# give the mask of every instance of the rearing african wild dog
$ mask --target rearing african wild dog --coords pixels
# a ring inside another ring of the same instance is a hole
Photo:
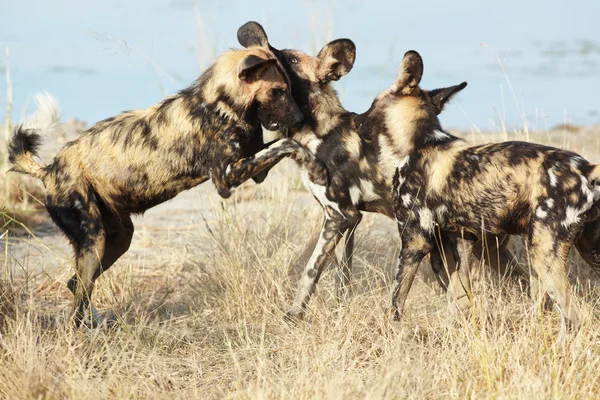
[[[600,165],[594,165],[572,152],[525,142],[510,142],[473,146],[441,129],[435,106],[428,95],[419,86],[423,70],[422,60],[418,53],[409,50],[402,61],[396,82],[378,97],[377,103],[391,116],[401,116],[402,120],[388,126],[389,131],[402,139],[408,155],[399,159],[393,186],[394,211],[402,241],[397,278],[392,301],[395,318],[400,319],[406,298],[421,259],[435,247],[435,231],[441,231],[472,239],[481,238],[482,232],[497,235],[515,234],[526,235],[531,264],[537,273],[543,288],[559,306],[562,318],[561,334],[563,338],[568,323],[577,330],[580,325],[580,311],[575,298],[571,297],[566,264],[569,251],[581,233],[585,222],[597,219],[600,214],[597,201],[600,197]],[[462,268],[463,284],[468,284],[467,268]]]
[[[288,130],[290,135],[315,154],[317,158],[326,165],[329,175],[329,186],[305,182],[311,192],[324,208],[325,218],[317,245],[303,273],[294,303],[288,314],[289,317],[301,317],[326,263],[335,260],[334,249],[346,231],[353,231],[361,219],[364,211],[381,213],[393,218],[391,185],[398,158],[406,154],[402,140],[388,133],[385,126],[396,121],[387,121],[381,109],[373,108],[361,115],[345,111],[329,82],[340,78],[352,69],[355,58],[355,46],[349,39],[340,39],[327,44],[315,58],[294,50],[277,50],[269,46],[288,68],[295,100],[304,114],[304,122]],[[258,23],[248,23],[239,30],[238,37],[243,47],[253,43],[268,44],[263,28]],[[440,113],[447,101],[456,93],[466,87],[465,83],[450,88],[438,89],[430,93]],[[338,268],[343,292],[350,278],[350,265],[343,263],[343,271]],[[351,249],[353,236],[349,234],[345,249]]]
[[[44,166],[33,161],[40,142],[40,133],[56,123],[60,117],[57,106],[47,101],[41,103],[36,120],[44,124],[17,126],[8,150],[13,170],[40,178],[46,187],[45,205],[53,220],[74,246],[76,272],[67,284],[74,295],[74,321],[77,326],[85,319],[95,325],[91,296],[95,280],[128,250],[134,230],[130,215],[143,212],[211,178],[221,195],[227,197],[231,188],[269,168],[288,155],[309,168],[316,182],[326,182],[326,172],[310,152],[291,139],[276,141],[268,147],[262,144],[262,126],[272,130],[290,127],[302,121],[302,115],[291,95],[289,77],[268,47],[258,45],[242,50],[227,51],[191,86],[145,110],[129,111],[99,122],[64,147],[50,165]],[[84,315],[91,311],[91,322]]]

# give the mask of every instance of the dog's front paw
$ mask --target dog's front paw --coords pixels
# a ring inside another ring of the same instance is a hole
[[[231,190],[232,188],[223,184],[220,184],[216,181],[214,181],[215,187],[218,193],[222,198],[227,199],[231,196]]]
[[[228,199],[231,195],[231,190],[227,188],[221,188],[217,187],[217,191],[220,196],[225,199]]]

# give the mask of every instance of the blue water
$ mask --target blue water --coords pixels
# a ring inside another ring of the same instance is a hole
[[[17,120],[32,110],[31,97],[36,92],[47,91],[59,98],[66,118],[75,117],[91,123],[125,110],[146,107],[192,82],[220,51],[237,46],[236,29],[247,20],[257,20],[263,24],[274,46],[298,48],[314,54],[329,40],[341,37],[353,38],[357,46],[357,58],[354,70],[336,84],[346,108],[358,112],[366,110],[377,93],[392,83],[403,54],[408,49],[418,50],[424,58],[425,70],[422,86],[430,89],[466,81],[470,84],[447,109],[442,118],[443,126],[465,129],[475,126],[483,130],[495,129],[503,121],[510,127],[521,127],[525,117],[532,126],[549,127],[564,123],[591,124],[600,122],[600,3],[596,0],[546,1],[526,0],[346,1],[214,1],[168,0],[160,1],[0,0],[0,69],[5,66],[4,47],[10,46],[14,96],[13,118]],[[0,79],[0,107],[6,107],[5,81]]]

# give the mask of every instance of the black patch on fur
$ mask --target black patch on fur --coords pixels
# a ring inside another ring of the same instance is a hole
[[[16,128],[12,138],[8,146],[9,160],[10,163],[15,163],[17,157],[24,154],[30,153],[36,157],[41,144],[41,136],[32,129],[24,129],[23,125],[16,126]]]

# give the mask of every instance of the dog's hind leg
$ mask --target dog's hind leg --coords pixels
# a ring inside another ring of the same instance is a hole
[[[104,246],[104,253],[101,260],[101,264],[100,268],[95,268],[94,273],[92,278],[93,282],[104,272],[110,268],[129,248],[132,238],[134,230],[133,224],[129,216],[118,217],[113,214],[106,212],[103,208],[102,213],[102,221],[104,228],[105,235]],[[93,326],[99,325],[102,321],[102,317],[89,298],[89,322],[86,317],[84,322],[89,323]],[[79,280],[78,279],[79,273],[75,273],[68,282],[68,286],[72,293],[76,295]],[[88,314],[88,310],[84,309],[84,314]]]
[[[561,329],[559,337],[559,343],[566,337],[567,326],[577,333],[581,322],[581,312],[576,299],[572,295],[567,270],[567,260],[572,243],[571,238],[576,236],[570,233],[564,233],[564,227],[552,227],[535,220],[528,237],[529,253],[532,266],[538,274],[543,291],[547,293],[554,300],[561,312]]]
[[[459,238],[454,240],[454,252],[453,257],[456,261],[455,269],[450,275],[450,279],[447,293],[449,302],[449,311],[455,315],[466,315],[471,308],[472,300],[472,295],[470,279],[470,271],[472,263],[473,246],[473,242],[469,240]]]
[[[102,267],[99,273],[99,275],[107,270],[129,249],[134,231],[134,227],[130,217],[128,216],[121,216],[120,218],[111,214],[105,214],[103,211],[103,221],[106,231],[106,239],[105,252],[102,261]]]
[[[104,256],[105,250],[106,233],[103,225],[101,213],[94,192],[85,188],[79,187],[80,190],[74,191],[59,190],[52,188],[47,195],[46,202],[49,213],[54,221],[70,240],[74,248],[75,254],[75,265],[76,273],[69,281],[67,285],[74,295],[74,323],[77,328],[82,322],[93,326],[98,322],[94,320],[90,301],[95,279],[99,276],[101,261]]]
[[[350,227],[346,233],[341,262],[337,265],[336,274],[336,293],[339,300],[344,299],[348,294],[352,279],[352,266],[354,250],[355,231],[362,218],[360,214],[353,226]]]

